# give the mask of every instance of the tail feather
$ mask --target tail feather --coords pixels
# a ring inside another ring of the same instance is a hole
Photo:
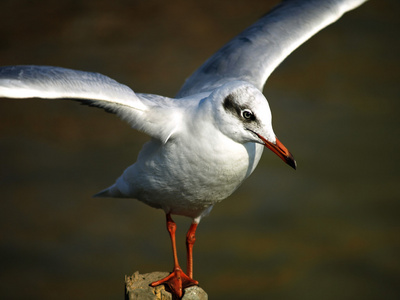
[[[118,188],[114,185],[113,185],[95,194],[93,197],[98,198],[126,198],[126,196],[121,193]]]

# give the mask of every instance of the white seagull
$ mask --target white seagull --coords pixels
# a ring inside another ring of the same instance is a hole
[[[153,207],[163,209],[167,217],[167,228],[170,234],[173,249],[174,269],[170,275],[151,286],[166,284],[178,298],[182,297],[184,288],[199,283],[193,279],[192,252],[197,226],[202,218],[210,212],[214,205],[232,194],[255,169],[265,146],[269,148],[295,170],[296,162],[285,146],[277,139],[271,124],[271,114],[268,102],[262,93],[265,82],[274,69],[295,49],[320,30],[338,19],[346,12],[362,4],[366,0],[287,0],[278,5],[271,11],[230,41],[211,57],[192,75],[188,78],[174,99],[157,95],[134,93],[129,87],[101,74],[47,66],[8,66],[0,68],[0,97],[23,98],[71,99],[115,113],[135,129],[147,133],[152,139],[144,145],[135,163],[127,168],[114,184],[96,195],[100,197],[112,197],[135,198]],[[187,234],[187,273],[183,272],[178,263],[175,242],[176,223],[171,219],[172,214],[190,217],[193,221]]]

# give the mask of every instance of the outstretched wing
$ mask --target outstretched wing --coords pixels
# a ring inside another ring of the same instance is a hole
[[[96,73],[79,71],[57,67],[43,66],[9,66],[0,68],[0,97],[17,98],[31,98],[66,99],[77,100],[87,105],[100,107],[116,114],[127,122],[134,128],[162,141],[166,142],[176,127],[179,118],[177,110],[171,109],[173,103],[172,99],[155,95],[147,95],[138,96],[128,87],[106,76]]]
[[[365,0],[285,0],[274,9],[229,42],[211,57],[196,71],[187,80],[176,97],[182,97],[196,93],[210,91],[230,80],[242,80],[247,81],[262,90],[267,79],[277,66],[293,51],[320,30],[339,19],[344,13],[362,4]]]

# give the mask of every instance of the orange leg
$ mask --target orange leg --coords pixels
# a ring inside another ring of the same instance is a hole
[[[191,278],[193,278],[193,246],[195,242],[196,238],[195,239],[195,234],[197,227],[198,223],[193,222],[190,227],[187,233],[186,241],[187,255],[187,275]]]
[[[172,245],[174,264],[174,268],[171,274],[164,278],[158,281],[151,283],[151,286],[154,287],[163,284],[167,284],[173,294],[177,296],[180,300],[183,294],[183,289],[184,289],[190,286],[196,285],[199,283],[192,279],[183,272],[179,265],[178,260],[176,248],[175,234],[176,230],[176,224],[172,219],[170,214],[167,214],[167,229],[170,235]]]

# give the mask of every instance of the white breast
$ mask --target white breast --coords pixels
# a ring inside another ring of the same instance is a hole
[[[204,210],[232,194],[252,172],[256,166],[261,156],[263,147],[257,144],[249,143],[243,145],[235,142],[218,132],[215,132],[209,136],[179,136],[175,139],[171,139],[166,145],[154,140],[146,144],[139,155],[137,162],[126,170],[117,182],[118,189],[125,195],[142,201],[154,207],[161,208],[168,212],[193,217],[199,216]]]

